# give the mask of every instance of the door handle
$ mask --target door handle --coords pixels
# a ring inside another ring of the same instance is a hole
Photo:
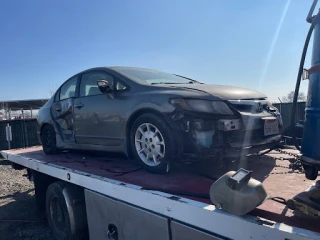
[[[60,107],[56,107],[55,110],[55,111],[60,112],[62,109]]]
[[[74,107],[79,109],[85,106],[84,105],[82,102],[78,102],[80,103],[76,103],[74,106]]]

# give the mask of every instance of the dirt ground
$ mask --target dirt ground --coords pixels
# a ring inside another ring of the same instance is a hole
[[[33,183],[28,180],[26,176],[26,170],[13,170],[9,161],[3,159],[0,154],[0,239],[3,240],[11,239],[38,240],[54,240],[53,236],[44,217],[37,215],[35,203],[34,190]]]

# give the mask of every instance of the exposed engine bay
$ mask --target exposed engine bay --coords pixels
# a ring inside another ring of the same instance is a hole
[[[214,157],[241,157],[249,154],[256,153],[262,150],[268,149],[277,144],[280,140],[283,129],[283,124],[281,116],[278,110],[271,103],[266,100],[230,100],[228,103],[229,107],[236,113],[232,116],[220,116],[209,114],[185,112],[177,110],[169,116],[174,123],[175,128],[183,131],[183,137],[179,138],[182,147],[181,152],[184,158],[197,158],[202,155],[203,158]]]

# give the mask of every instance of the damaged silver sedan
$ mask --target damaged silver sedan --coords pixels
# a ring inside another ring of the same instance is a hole
[[[73,76],[60,87],[53,96],[40,110],[38,116],[39,135],[45,153],[52,154],[64,149],[75,149],[114,152],[123,152],[130,158],[138,160],[148,171],[159,173],[169,172],[171,161],[198,161],[205,159],[217,160],[227,156],[236,157],[244,156],[271,148],[280,141],[283,123],[280,114],[267,99],[265,95],[248,89],[226,86],[201,83],[190,78],[149,69],[128,67],[101,67],[84,71]]]

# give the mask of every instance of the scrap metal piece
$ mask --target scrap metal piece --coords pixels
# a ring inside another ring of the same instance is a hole
[[[218,129],[222,131],[230,131],[239,130],[241,127],[241,123],[240,119],[222,119],[218,121]]]
[[[303,203],[293,199],[288,199],[286,205],[287,207],[292,210],[297,210],[300,212],[305,214],[309,216],[316,217],[320,217],[320,209],[318,209],[314,206],[311,206],[307,204]]]

